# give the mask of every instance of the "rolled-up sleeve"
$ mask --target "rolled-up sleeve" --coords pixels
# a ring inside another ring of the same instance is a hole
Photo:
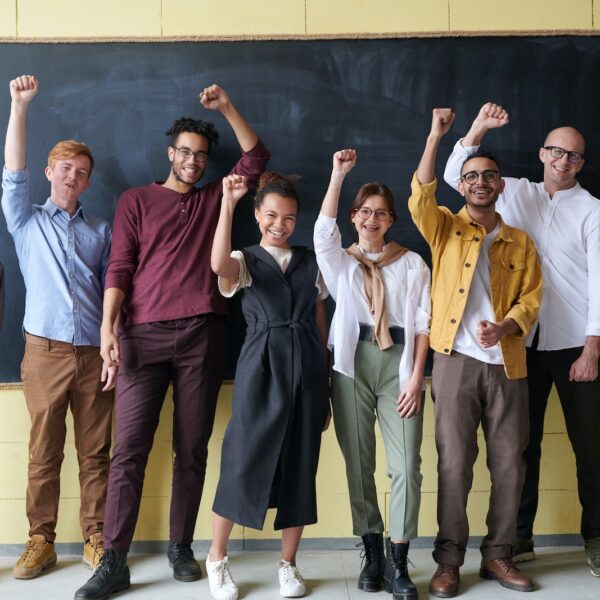
[[[27,170],[19,171],[11,171],[5,166],[3,170],[2,181],[2,187],[3,191],[1,204],[7,224],[8,231],[12,234],[25,225],[31,216],[33,211],[29,198],[29,189],[28,174]]]

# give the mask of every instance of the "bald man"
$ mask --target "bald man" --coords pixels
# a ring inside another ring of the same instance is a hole
[[[550,390],[554,382],[560,399],[568,433],[576,458],[579,497],[582,507],[581,531],[592,575],[600,577],[600,383],[598,376],[600,346],[600,201],[580,186],[575,178],[584,165],[585,140],[581,133],[572,127],[561,127],[550,131],[538,152],[544,167],[543,182],[535,183],[525,179],[504,178],[506,185],[497,202],[497,209],[507,224],[525,230],[534,240],[541,260],[544,282],[538,325],[527,339],[527,360],[530,420],[530,441],[525,453],[526,474],[517,523],[517,538],[513,545],[513,560],[519,562],[534,559],[533,526],[538,503],[539,470],[545,411]],[[489,130],[502,127],[509,122],[509,115],[502,106],[488,102],[480,110],[466,136],[457,142],[447,164],[444,176],[447,183],[457,189],[460,178],[460,168],[466,157],[477,148]]]

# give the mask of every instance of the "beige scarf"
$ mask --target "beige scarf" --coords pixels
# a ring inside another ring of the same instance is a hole
[[[390,335],[387,312],[385,304],[385,290],[380,268],[397,260],[408,250],[393,241],[385,245],[379,258],[373,261],[365,257],[356,243],[346,249],[347,253],[359,261],[363,270],[364,280],[364,289],[369,309],[374,317],[375,338],[381,351],[393,346],[393,341]]]

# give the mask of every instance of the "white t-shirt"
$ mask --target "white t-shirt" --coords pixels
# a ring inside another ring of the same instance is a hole
[[[233,296],[240,290],[245,287],[249,287],[252,283],[252,278],[247,268],[243,253],[237,250],[231,251],[231,257],[237,260],[240,264],[240,271],[237,279],[226,279],[218,276],[218,284],[219,290],[223,296],[229,298]],[[273,257],[284,273],[289,265],[293,252],[291,248],[284,248],[269,246],[263,248]],[[329,296],[328,292],[320,272],[319,271],[315,285],[318,291],[318,299],[323,300]]]
[[[469,291],[466,306],[453,345],[453,350],[489,364],[502,365],[503,360],[499,344],[485,349],[480,345],[476,337],[476,331],[480,321],[485,320],[496,323],[491,300],[490,285],[490,273],[489,250],[499,231],[499,224],[497,224],[493,231],[486,235],[483,241]]]

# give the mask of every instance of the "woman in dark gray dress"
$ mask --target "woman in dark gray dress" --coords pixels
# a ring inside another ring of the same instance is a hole
[[[282,529],[282,555],[279,564],[280,594],[285,597],[304,596],[304,582],[295,565],[295,557],[304,525],[317,521],[315,479],[322,431],[329,417],[325,350],[327,331],[323,299],[327,294],[319,274],[314,253],[306,248],[289,246],[289,238],[294,231],[298,206],[298,196],[291,179],[274,173],[265,173],[261,178],[255,201],[255,215],[262,237],[259,245],[231,253],[231,223],[236,203],[248,191],[243,177],[234,174],[223,179],[223,200],[211,258],[212,268],[218,274],[221,292],[228,297],[241,290],[243,311],[247,324],[246,337],[236,369],[232,415],[223,441],[220,478],[213,507],[213,541],[206,563],[211,595],[217,600],[236,600],[239,592],[228,569],[227,544],[234,523],[261,530],[268,507],[276,508],[275,529]]]

